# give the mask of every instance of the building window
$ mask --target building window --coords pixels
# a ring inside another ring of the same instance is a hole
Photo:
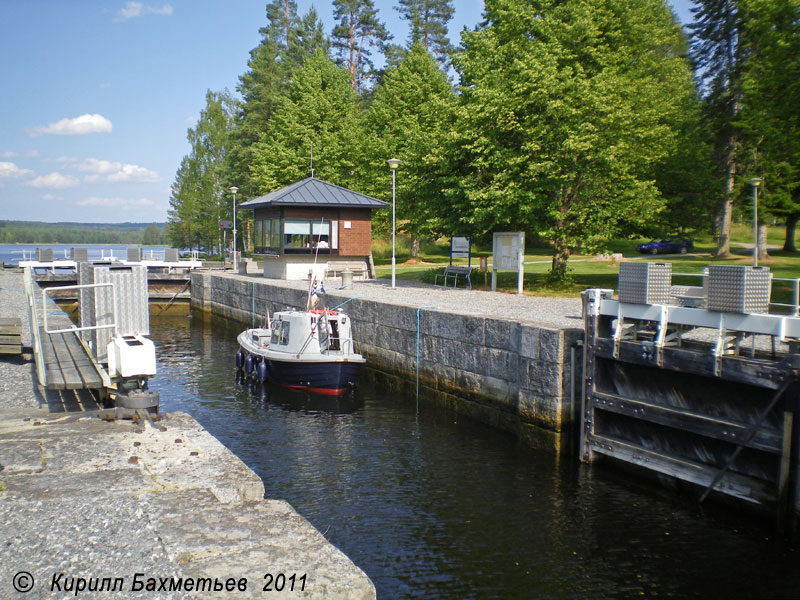
[[[330,253],[331,247],[331,221],[321,221],[302,219],[285,219],[283,234],[283,254],[320,253]]]
[[[296,219],[288,218],[282,221],[277,218],[262,218],[255,221],[254,236],[255,253],[272,254],[282,253],[287,254],[330,254],[332,250],[338,250],[338,221],[311,219]]]
[[[267,218],[265,219],[257,219],[255,222],[255,237],[254,244],[256,253],[272,253],[276,254],[280,252],[280,219],[276,218]]]

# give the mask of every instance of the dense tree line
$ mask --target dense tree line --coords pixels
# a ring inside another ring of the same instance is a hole
[[[18,221],[0,221],[0,244],[108,244],[153,245],[157,246],[166,244],[165,226],[154,223],[149,225],[138,223],[103,223],[95,224],[73,223],[53,223]]]
[[[231,219],[230,186],[237,185],[241,202],[310,176],[312,151],[314,176],[381,198],[388,198],[390,174],[385,162],[391,155],[402,160],[397,179],[397,216],[410,236],[468,234],[487,240],[494,230],[520,230],[553,246],[552,277],[564,279],[571,249],[598,247],[611,238],[717,229],[720,256],[729,252],[730,223],[737,207],[747,208],[751,177],[762,178],[763,210],[787,222],[787,249],[793,249],[793,230],[800,217],[799,157],[800,3],[796,0],[695,0],[695,22],[683,31],[665,0],[485,0],[484,20],[472,30],[463,30],[459,48],[452,47],[446,34],[453,11],[452,0],[398,0],[396,8],[410,25],[406,44],[396,44],[370,0],[332,0],[336,25],[328,38],[314,10],[300,17],[295,0],[273,0],[266,5],[266,24],[237,87],[240,98],[225,92],[207,94],[205,109],[188,135],[192,150],[183,160],[173,186],[168,234],[174,246],[219,245],[218,219]],[[377,69],[375,58],[382,52],[386,67]],[[386,215],[377,214],[376,226],[385,226]],[[240,236],[245,251],[250,236]]]

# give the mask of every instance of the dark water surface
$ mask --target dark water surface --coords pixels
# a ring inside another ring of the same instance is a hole
[[[268,497],[286,500],[371,577],[381,598],[626,598],[643,596],[729,598],[758,597],[800,597],[800,553],[771,534],[769,528],[752,521],[737,522],[713,509],[704,514],[690,503],[605,469],[582,467],[573,461],[519,447],[514,437],[423,404],[417,414],[415,401],[365,384],[352,396],[338,400],[236,383],[233,362],[239,325],[197,317],[190,319],[153,319],[152,336],[158,347],[159,373],[150,386],[161,392],[162,411],[185,410],[262,477]]]

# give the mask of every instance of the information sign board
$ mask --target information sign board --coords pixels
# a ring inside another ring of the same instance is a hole
[[[514,270],[518,272],[518,293],[522,294],[524,268],[524,232],[494,232],[493,238],[492,290],[496,290],[496,285],[497,271],[502,270]]]
[[[468,264],[471,268],[471,238],[468,236],[451,236],[450,257],[450,264],[453,265],[453,258],[468,258]]]

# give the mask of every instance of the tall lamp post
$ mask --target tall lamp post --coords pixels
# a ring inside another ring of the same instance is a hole
[[[387,164],[392,171],[392,249],[391,272],[391,287],[396,288],[396,263],[395,240],[395,233],[396,229],[395,220],[396,216],[395,201],[395,191],[396,171],[400,163],[400,159],[392,158],[387,160]]]
[[[751,178],[750,182],[752,186],[753,204],[753,235],[754,239],[753,260],[753,266],[758,267],[758,219],[757,196],[758,185],[762,182],[762,178]]]
[[[237,248],[236,239],[237,235],[236,222],[236,194],[240,188],[233,186],[229,188],[229,189],[233,196],[233,268],[234,274],[238,272]]]

